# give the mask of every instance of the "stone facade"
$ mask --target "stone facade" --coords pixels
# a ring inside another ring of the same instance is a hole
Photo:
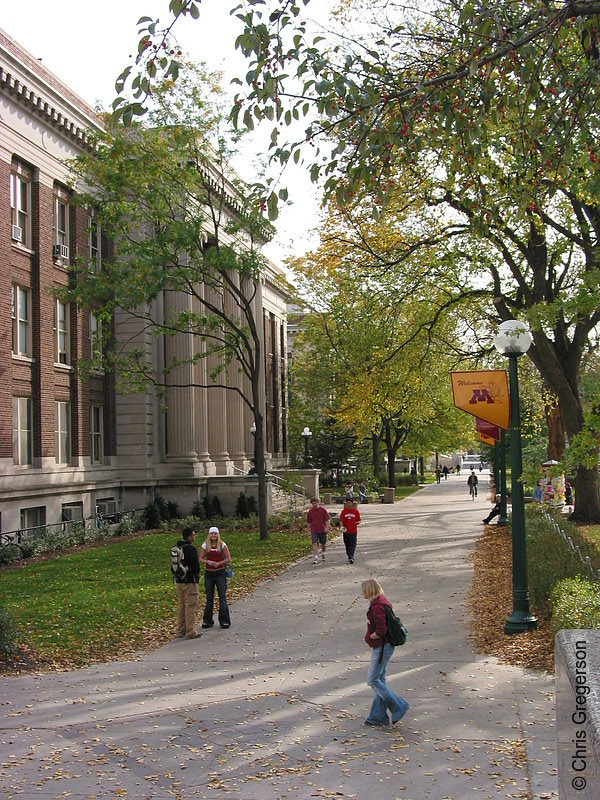
[[[89,132],[99,130],[101,121],[89,106],[0,29],[0,201],[4,223],[0,227],[0,521],[0,533],[94,515],[98,507],[105,512],[141,507],[157,493],[178,503],[181,513],[188,513],[194,500],[217,493],[225,511],[233,508],[253,455],[250,412],[235,392],[216,388],[168,388],[166,402],[152,394],[119,396],[111,374],[93,373],[83,381],[76,372],[77,359],[90,357],[96,326],[92,313],[59,301],[55,291],[70,280],[66,267],[80,257],[89,258],[90,268],[101,268],[101,259],[111,253],[111,245],[94,224],[92,211],[73,206],[67,161],[89,147]],[[287,460],[286,353],[285,298],[278,285],[283,273],[276,265],[267,266],[255,307],[264,333],[264,404],[268,466],[282,466]],[[134,321],[122,312],[114,320],[114,333],[119,339],[138,333],[152,363],[158,364],[168,346],[183,354],[190,343],[176,337],[167,343],[147,333],[133,331]],[[181,367],[188,377],[205,384],[208,365],[201,361],[193,367]],[[229,382],[240,381],[237,369],[230,368]],[[157,298],[157,303],[186,301],[177,297],[172,300]],[[249,478],[248,495],[255,479]]]

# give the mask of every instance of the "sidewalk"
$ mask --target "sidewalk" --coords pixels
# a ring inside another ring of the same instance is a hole
[[[183,798],[262,800],[336,797],[363,800],[451,800],[524,797],[545,800],[557,797],[553,678],[497,664],[495,659],[477,656],[469,645],[464,604],[472,571],[469,555],[489,506],[483,492],[475,502],[468,497],[465,478],[453,476],[393,505],[363,506],[355,565],[347,564],[341,537],[331,544],[324,565],[307,558],[232,606],[232,628],[211,628],[195,641],[176,640],[133,663],[121,662],[68,673],[0,679],[0,794],[6,798],[128,798],[132,800]],[[388,729],[362,725],[373,695],[364,682],[370,653],[363,641],[366,605],[360,594],[360,581],[376,575],[409,630],[408,644],[396,650],[388,670],[388,683],[412,705],[401,723]]]

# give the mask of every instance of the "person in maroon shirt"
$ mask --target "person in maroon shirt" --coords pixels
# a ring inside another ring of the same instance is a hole
[[[319,499],[314,496],[311,500],[311,507],[307,514],[307,533],[311,536],[313,556],[313,563],[318,563],[318,545],[320,542],[322,553],[322,559],[325,560],[326,542],[326,536],[330,526],[330,515],[324,507],[319,505]]]
[[[361,521],[360,511],[354,505],[353,500],[348,498],[345,502],[345,506],[340,515],[340,522],[343,532],[343,539],[348,559],[348,563],[354,563],[354,558],[357,542],[357,527]]]
[[[385,725],[398,723],[409,708],[408,702],[391,690],[387,685],[387,665],[396,648],[386,640],[387,634],[386,606],[392,608],[392,604],[388,601],[378,580],[371,578],[362,582],[361,587],[363,597],[370,602],[367,612],[367,628],[364,639],[371,649],[371,658],[366,683],[373,689],[374,695],[370,711],[364,724],[371,725]]]

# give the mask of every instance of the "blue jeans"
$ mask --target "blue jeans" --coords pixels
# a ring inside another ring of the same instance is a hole
[[[385,643],[383,655],[380,663],[381,647],[373,648],[367,678],[367,684],[373,688],[374,698],[369,714],[366,721],[372,724],[388,724],[387,710],[389,709],[393,723],[399,721],[406,712],[410,704],[387,687],[386,681],[387,665],[395,649],[393,645]]]
[[[206,603],[203,615],[203,623],[209,624],[213,624],[214,602],[215,585],[216,586],[219,599],[219,609],[218,618],[221,625],[230,625],[230,616],[226,598],[227,579],[224,570],[213,571],[205,570],[204,579],[204,583],[206,594]]]

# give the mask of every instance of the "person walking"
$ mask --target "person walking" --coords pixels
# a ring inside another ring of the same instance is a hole
[[[348,560],[348,563],[354,563],[354,558],[357,542],[357,527],[361,521],[360,513],[351,499],[346,499],[345,506],[340,515],[340,523],[342,530],[344,543]]]
[[[436,467],[435,472],[436,480],[437,484],[440,484],[442,471],[441,470],[441,466],[440,468],[439,463]]]
[[[408,702],[393,692],[386,684],[387,665],[395,650],[394,646],[386,641],[387,629],[385,606],[392,608],[392,604],[387,599],[379,582],[373,577],[362,582],[361,587],[363,597],[370,602],[367,612],[367,628],[364,641],[372,648],[370,663],[367,676],[367,684],[373,689],[374,695],[373,701],[365,725],[384,725],[397,723],[405,714],[409,707]]]
[[[206,603],[203,615],[202,628],[211,628],[214,624],[214,600],[215,586],[218,592],[219,604],[218,619],[221,628],[229,628],[231,624],[230,614],[226,598],[227,580],[225,573],[225,567],[232,560],[226,543],[221,539],[218,527],[212,526],[209,530],[207,539],[202,545],[199,559],[201,563],[205,565],[204,582],[206,597]]]
[[[444,480],[447,480],[449,472],[447,465],[444,465],[443,470]]]
[[[366,487],[365,482],[361,480],[358,485],[359,502],[362,504],[367,504],[366,491]]]
[[[470,495],[475,499],[477,496],[477,491],[478,479],[475,473],[474,469],[472,469],[467,481],[469,488]]]
[[[187,568],[184,576],[175,575],[178,602],[177,633],[178,638],[195,639],[199,636],[195,628],[199,605],[198,590],[200,567],[198,552],[193,543],[195,536],[195,531],[191,528],[183,528],[182,537],[177,543],[177,547],[181,548],[183,552],[183,566]]]
[[[312,543],[313,563],[318,564],[318,545],[321,545],[321,551],[322,560],[325,561],[326,541],[327,533],[330,527],[330,516],[325,507],[320,505],[317,497],[311,498],[311,507],[307,513],[307,532],[311,539]]]

